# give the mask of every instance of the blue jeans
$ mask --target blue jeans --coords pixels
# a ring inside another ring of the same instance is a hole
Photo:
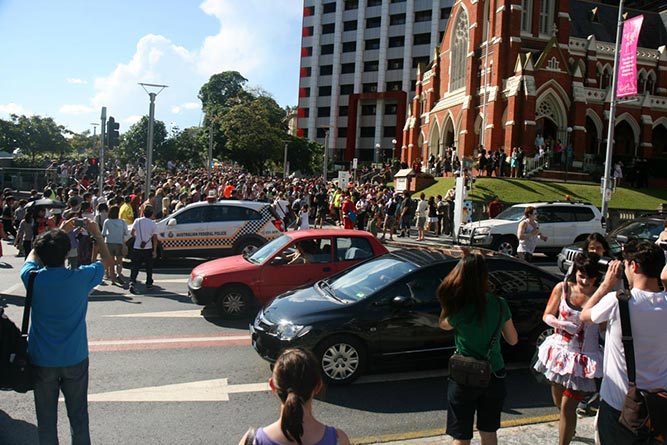
[[[89,422],[87,401],[89,360],[87,358],[80,363],[64,367],[41,367],[35,366],[35,384],[34,395],[38,428],[39,441],[40,445],[58,444],[57,420],[58,404],[58,399],[61,389],[64,396],[70,425],[72,445],[83,445],[90,444]]]

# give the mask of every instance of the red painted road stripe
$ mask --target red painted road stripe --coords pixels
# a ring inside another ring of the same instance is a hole
[[[199,348],[229,346],[243,346],[250,345],[250,336],[246,334],[232,335],[234,334],[228,334],[224,335],[195,335],[173,336],[151,337],[139,337],[89,340],[89,352],[105,352],[139,350],[149,350],[170,349]]]

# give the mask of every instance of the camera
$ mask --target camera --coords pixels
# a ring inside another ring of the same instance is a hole
[[[83,218],[77,218],[74,223],[75,223],[75,227],[85,227],[86,225],[85,219]]]
[[[661,248],[666,251],[667,251],[667,241],[661,240],[658,244],[660,248]]]
[[[598,262],[598,264],[602,270],[606,271],[611,261],[616,260],[616,258],[605,257],[601,257]],[[617,275],[618,279],[624,279],[625,276],[624,271],[624,264],[622,261]]]

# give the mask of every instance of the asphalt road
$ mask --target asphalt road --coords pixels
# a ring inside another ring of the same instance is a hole
[[[160,265],[155,272],[155,286],[149,294],[135,296],[120,287],[99,286],[90,297],[88,320],[90,355],[89,408],[93,443],[102,444],[235,444],[249,426],[260,426],[272,422],[278,415],[278,402],[268,390],[269,366],[251,349],[247,326],[249,320],[233,321],[201,316],[201,308],[190,303],[186,295],[187,273],[199,262],[187,260]],[[350,387],[329,387],[316,403],[315,412],[319,419],[344,428],[357,444],[414,433],[427,435],[441,433],[444,427],[446,383],[441,362],[408,369],[385,369],[363,377]],[[554,414],[548,388],[536,385],[526,368],[527,362],[524,355],[509,364],[508,395],[504,420],[515,419],[521,422]],[[32,394],[0,393],[0,444],[13,445],[38,443]],[[24,290],[17,276],[23,259],[15,257],[15,250],[3,241],[4,255],[0,264],[0,304],[18,325],[21,318]],[[69,443],[69,431],[64,403],[60,403],[59,420],[60,442]],[[538,257],[541,266],[555,272],[555,263]]]

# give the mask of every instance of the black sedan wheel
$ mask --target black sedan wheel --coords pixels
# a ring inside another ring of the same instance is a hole
[[[360,375],[365,367],[366,363],[366,353],[364,347],[360,341],[352,337],[344,336],[337,336],[325,340],[317,349],[317,354],[325,381],[329,384],[346,384],[350,383]]]
[[[222,317],[231,318],[239,318],[245,315],[249,312],[250,300],[250,292],[242,286],[238,285],[229,285],[231,286],[226,286],[221,289],[217,302],[219,312]]]

